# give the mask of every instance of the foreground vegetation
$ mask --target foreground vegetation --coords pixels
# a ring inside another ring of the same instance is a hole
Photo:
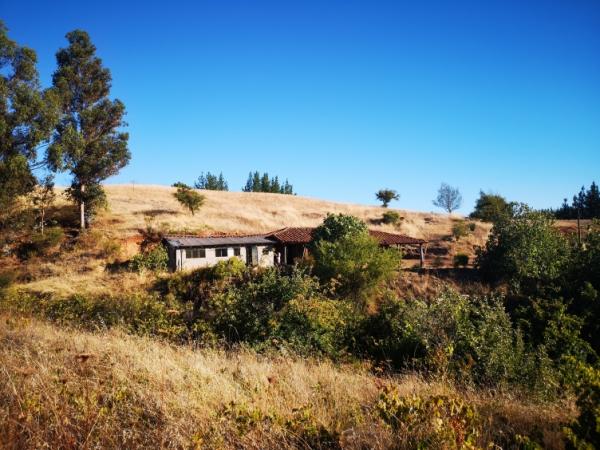
[[[388,376],[378,375],[366,364],[334,364],[326,360],[300,359],[280,354],[262,354],[243,348],[228,351],[174,346],[160,340],[134,336],[114,330],[91,333],[49,325],[35,320],[1,316],[0,329],[0,446],[4,448],[241,448],[414,448],[420,444],[435,448],[486,447],[490,441],[509,448],[527,440],[526,435],[548,448],[561,448],[562,427],[575,415],[572,403],[531,403],[515,396],[480,390],[458,390],[449,382],[427,380],[417,375]]]

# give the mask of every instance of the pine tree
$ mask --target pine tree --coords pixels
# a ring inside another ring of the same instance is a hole
[[[96,55],[96,48],[85,31],[76,30],[65,35],[70,45],[58,51],[56,55],[58,67],[53,76],[53,85],[60,98],[62,115],[48,153],[49,162],[54,170],[69,170],[72,176],[72,182],[69,191],[70,196],[80,205],[80,228],[86,228],[86,219],[93,211],[93,207],[104,194],[101,184],[105,179],[116,174],[129,162],[131,155],[127,145],[129,135],[118,130],[124,126],[125,105],[120,101],[108,99],[111,82],[110,71],[102,66],[102,61]]]
[[[219,176],[217,184],[218,190],[224,191],[228,191],[228,184],[225,180],[222,171]]]
[[[589,219],[600,218],[600,194],[599,189],[595,182],[592,182],[590,187],[585,196],[584,205],[586,216]]]
[[[255,171],[253,177],[252,188],[252,192],[261,192],[261,187],[262,187],[260,175],[258,171]]]

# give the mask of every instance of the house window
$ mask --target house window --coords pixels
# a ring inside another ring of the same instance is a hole
[[[241,248],[239,247],[235,247],[233,248],[234,256],[241,256]]]
[[[226,248],[217,248],[216,247],[215,252],[216,257],[227,257],[228,255],[228,249]]]
[[[186,259],[190,259],[205,258],[206,254],[205,249],[201,248],[187,248],[189,249],[185,249],[186,255]]]

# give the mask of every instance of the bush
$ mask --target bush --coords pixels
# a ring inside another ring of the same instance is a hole
[[[365,234],[369,232],[365,223],[352,215],[339,214],[328,214],[321,225],[316,228],[313,233],[313,237],[312,246],[315,247],[322,241],[334,242],[348,235],[357,234]]]
[[[472,222],[471,221],[468,225],[468,227],[470,232],[474,232],[476,229],[476,223]]]
[[[520,332],[514,328],[500,298],[468,298],[452,292],[447,292],[429,304],[416,300],[399,300],[390,295],[384,298],[377,313],[365,317],[355,336],[356,346],[353,351],[394,369],[419,367],[433,374],[451,375],[462,381],[482,385],[535,384],[540,375],[530,363],[532,356],[525,352]],[[548,379],[540,379],[538,383],[544,383]]]
[[[515,212],[514,216],[497,220],[492,229],[485,247],[478,255],[477,264],[482,271],[483,275],[492,281],[507,281],[516,289],[526,284],[532,287],[538,293],[543,286],[549,286],[562,275],[569,261],[570,249],[567,241],[560,232],[554,226],[554,221],[547,214],[532,211],[525,205],[521,205]]]
[[[356,297],[364,296],[383,283],[391,279],[400,270],[401,260],[401,253],[396,249],[384,249],[379,246],[378,242],[366,233],[347,235],[334,242],[322,240],[314,248],[315,272],[323,282],[329,283],[332,290],[338,296],[352,295]]]
[[[166,248],[162,245],[158,245],[144,253],[139,253],[133,257],[129,265],[131,271],[142,272],[146,270],[153,271],[163,271],[167,269],[169,260]]]
[[[29,242],[23,244],[20,249],[20,253],[22,257],[26,258],[34,256],[40,256],[47,255],[49,251],[55,248],[61,244],[64,238],[64,233],[61,227],[49,227],[45,229],[44,234],[37,232],[31,235]]]
[[[457,242],[461,237],[466,237],[469,233],[469,229],[467,225],[464,221],[459,221],[454,224],[452,228],[452,234],[454,238],[455,238]]]
[[[133,294],[118,296],[109,295],[95,296],[89,296],[78,294],[65,297],[46,295],[37,295],[21,292],[13,292],[4,298],[0,306],[5,310],[39,316],[67,326],[78,325],[92,330],[116,327],[120,327],[129,332],[145,335],[159,335],[175,339],[181,339],[187,336],[187,329],[182,319],[183,313],[176,305],[165,302],[153,295]]]
[[[409,397],[400,395],[396,389],[386,388],[380,394],[376,409],[382,419],[407,441],[403,447],[410,448],[481,448],[476,444],[483,428],[475,407],[458,398],[446,396],[434,396],[427,398],[416,396]]]
[[[396,225],[401,221],[399,212],[394,211],[386,211],[382,216],[382,222],[385,224],[389,224]]]
[[[273,337],[278,326],[277,314],[291,301],[297,298],[312,298],[317,292],[319,286],[317,280],[307,275],[299,269],[294,270],[289,276],[282,273],[277,268],[270,268],[257,273],[247,272],[248,278],[242,282],[226,284],[215,292],[211,292],[202,300],[199,311],[200,323],[198,327],[213,334],[218,338],[231,342],[245,342],[251,345],[262,346]]]
[[[578,371],[580,375],[580,379],[577,386],[577,406],[579,410],[579,415],[574,423],[569,427],[565,429],[565,434],[575,449],[587,449],[600,448],[600,370],[591,366],[580,363],[578,363]]]
[[[278,340],[287,344],[297,353],[304,354],[319,353],[334,358],[338,358],[344,354],[346,349],[345,340],[346,340],[345,331],[354,317],[355,309],[349,302],[317,297],[312,298],[298,297],[288,303],[277,316],[278,325],[273,334]]]
[[[468,265],[469,261],[469,256],[465,254],[461,253],[455,255],[453,259],[453,263],[454,267],[465,267]]]

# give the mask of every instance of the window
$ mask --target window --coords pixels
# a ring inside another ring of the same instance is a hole
[[[206,258],[206,254],[205,249],[201,248],[189,248],[185,250],[186,252],[186,259]]]
[[[234,256],[241,256],[241,251],[240,247],[235,247],[233,248],[234,254]]]
[[[218,257],[227,257],[228,255],[228,249],[226,248],[216,248],[215,251],[215,256]]]

